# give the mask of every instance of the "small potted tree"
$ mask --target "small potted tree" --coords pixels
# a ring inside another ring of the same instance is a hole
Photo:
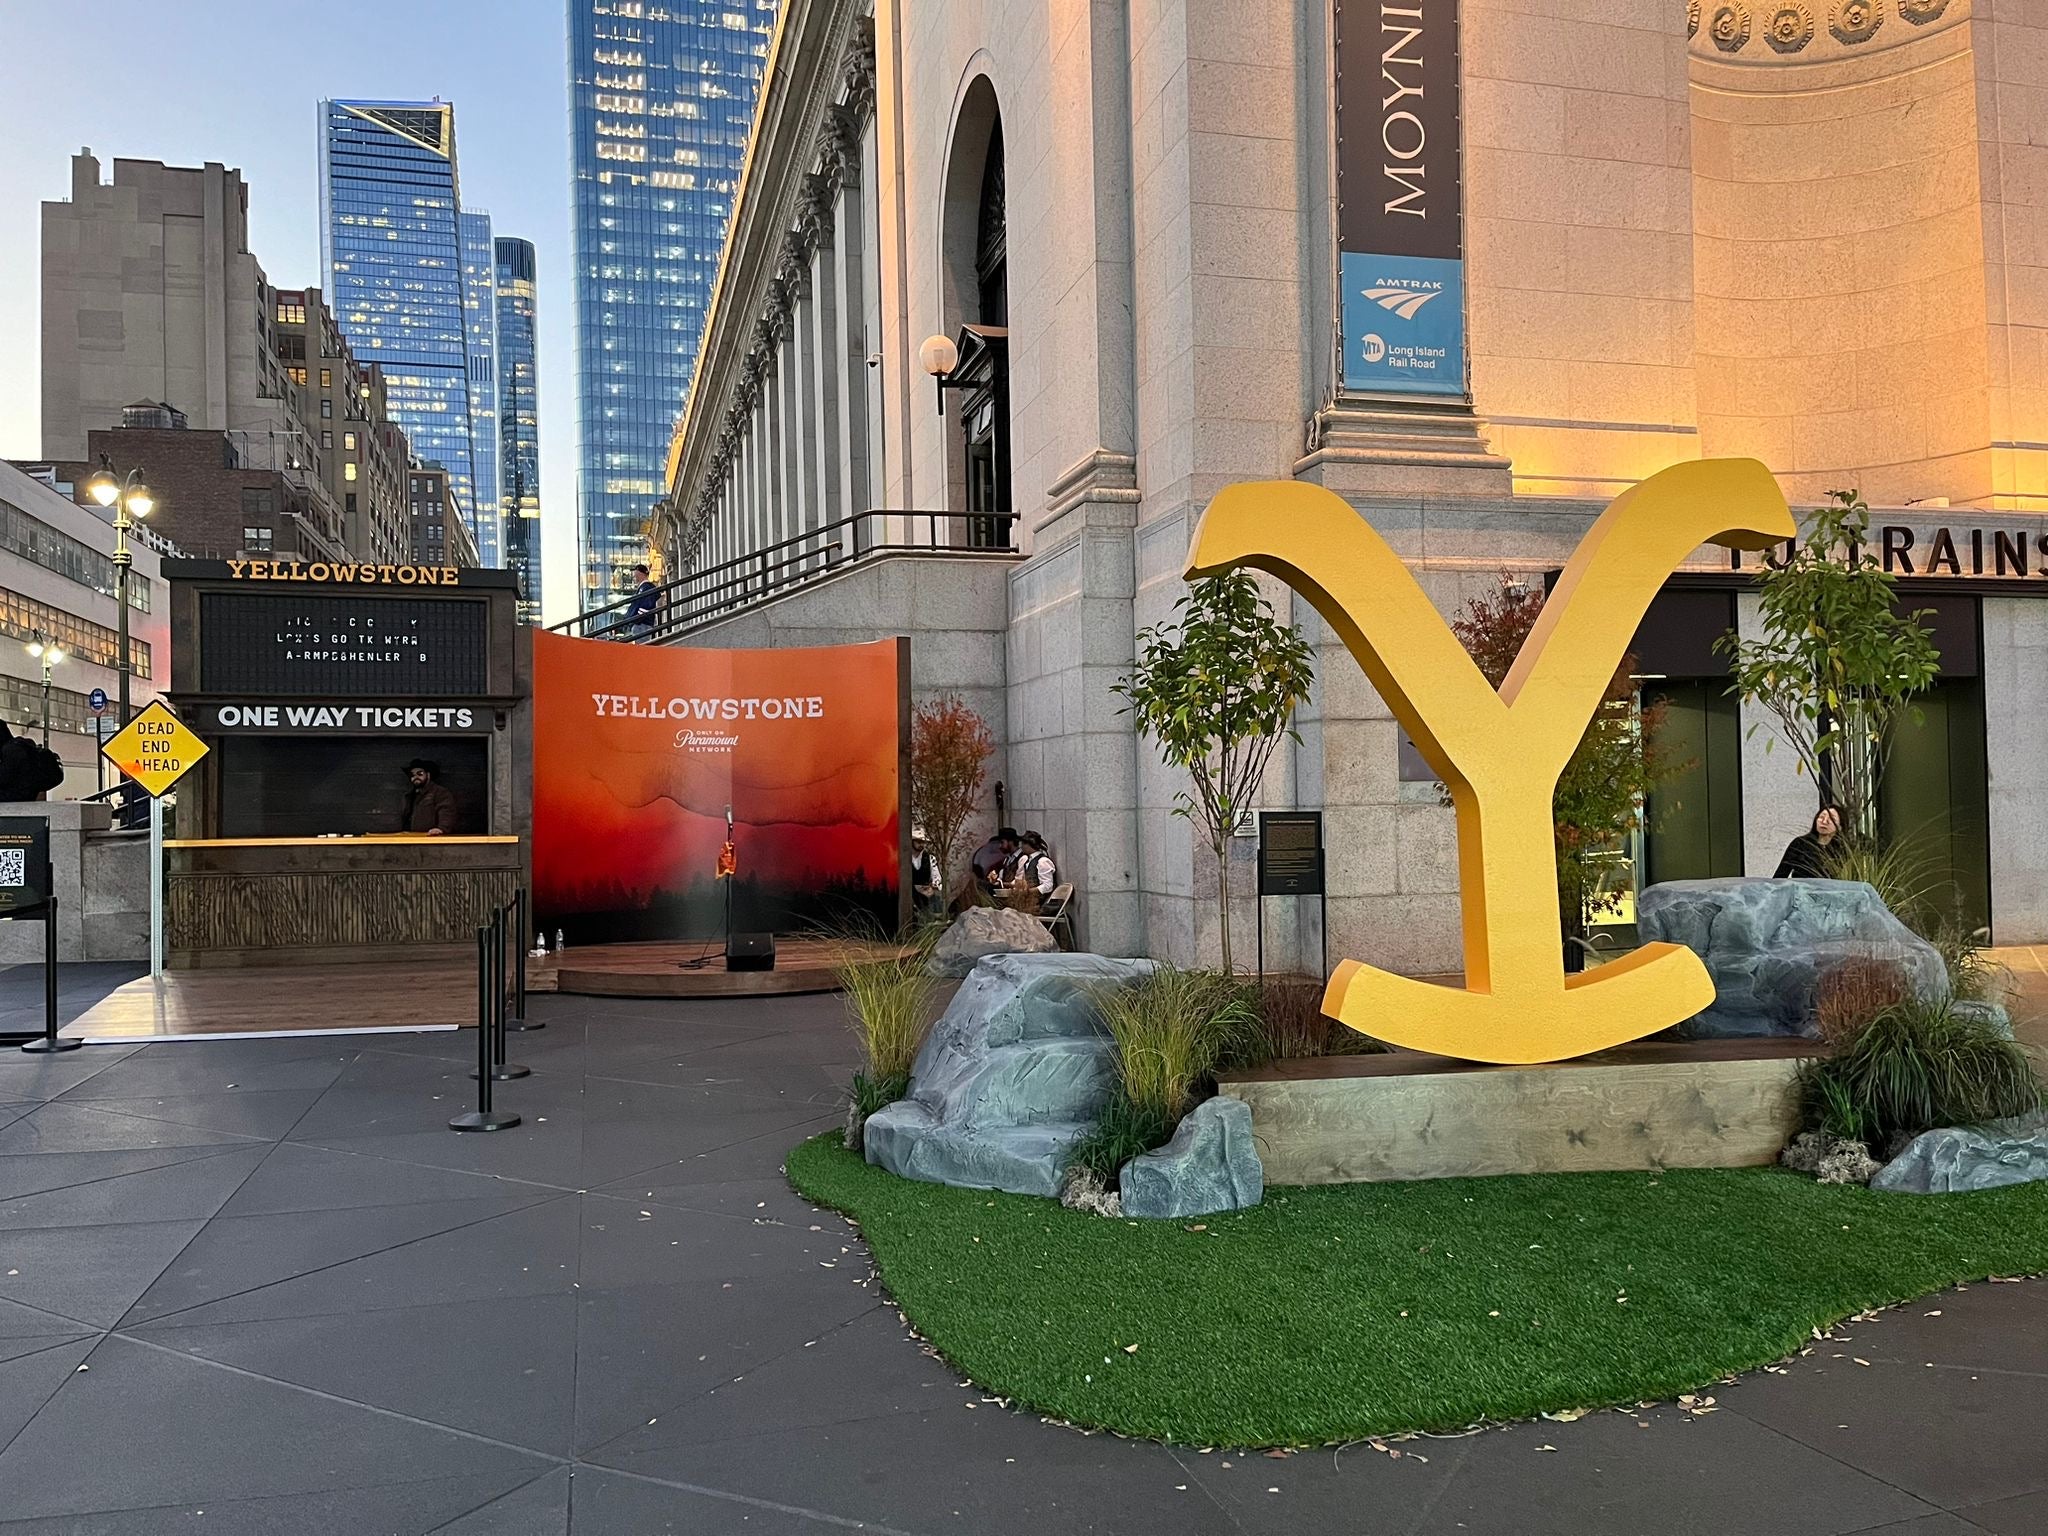
[[[1167,762],[1188,772],[1194,791],[1178,794],[1175,813],[1202,827],[1218,863],[1217,897],[1223,971],[1232,973],[1228,839],[1252,805],[1279,739],[1300,740],[1289,721],[1313,684],[1312,651],[1296,629],[1281,623],[1250,574],[1236,571],[1198,581],[1176,603],[1177,620],[1139,633],[1136,664],[1113,688],[1123,696],[1140,732],[1154,738]]]

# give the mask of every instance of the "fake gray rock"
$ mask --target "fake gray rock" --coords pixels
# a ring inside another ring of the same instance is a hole
[[[1183,1120],[1166,1146],[1131,1159],[1119,1172],[1123,1213],[1126,1217],[1177,1219],[1257,1206],[1264,1196],[1263,1168],[1253,1142],[1251,1107],[1240,1099],[1219,1095],[1197,1106]]]
[[[1152,962],[1115,960],[1093,955],[1057,954],[988,956],[977,965],[930,1033],[913,1066],[908,1095],[869,1117],[862,1134],[867,1161],[900,1175],[924,1181],[1057,1197],[1070,1148],[1093,1127],[1115,1084],[1115,1049],[1099,1017],[1094,994],[1103,985],[1130,985],[1150,972]]]
[[[930,963],[933,973],[949,977],[967,977],[981,958],[997,954],[1054,952],[1058,947],[1045,926],[1029,914],[1007,907],[969,907],[954,920],[934,946]]]
[[[1977,1128],[1945,1128],[1922,1133],[1872,1179],[1871,1188],[1884,1191],[1928,1194],[1979,1191],[2048,1178],[2048,1111],[2030,1115],[1986,1124]]]
[[[1895,918],[1872,887],[1862,882],[1807,879],[1715,879],[1667,882],[1649,887],[1638,899],[1638,924],[1641,941],[1680,943],[1700,955],[1716,987],[1716,1003],[1678,1028],[1684,1038],[1816,1036],[1815,1001],[1822,976],[1847,960],[1881,959],[1899,965],[1914,996],[1933,1003],[1948,996],[1949,982],[1939,952]]]
[[[2014,1029],[2008,1009],[2003,1004],[1982,1000],[1957,1000],[1951,1004],[1954,1013],[1960,1017],[1976,1020],[1988,1025],[1993,1032],[2008,1040],[2014,1038]]]

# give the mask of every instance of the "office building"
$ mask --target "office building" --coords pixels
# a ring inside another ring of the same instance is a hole
[[[517,616],[524,623],[540,623],[543,589],[537,386],[536,254],[529,240],[500,236],[495,241],[501,532],[504,566],[519,574]]]
[[[478,516],[476,435],[472,400],[470,294],[459,188],[453,107],[443,102],[328,101],[320,103],[319,169],[322,260],[327,297],[358,358],[383,370],[390,416],[403,429],[414,456],[444,466],[459,515],[474,528]]]
[[[238,433],[263,458],[283,464],[309,461],[309,432],[286,361],[278,356],[273,336],[274,292],[248,242],[249,190],[239,172],[214,162],[195,168],[116,158],[110,183],[102,183],[99,158],[84,150],[71,159],[71,197],[42,204],[41,333],[42,452],[51,459],[83,456],[90,431],[120,426],[124,409],[138,401],[168,403],[199,430]]]
[[[645,557],[645,526],[662,493],[668,447],[690,379],[750,130],[767,44],[775,19],[775,0],[677,0],[660,7],[634,0],[569,0],[578,422],[577,509],[582,607],[609,601],[634,562]]]
[[[389,418],[383,369],[360,364],[318,288],[276,291],[273,314],[276,346],[291,376],[306,397],[301,409],[315,438],[313,462],[328,493],[341,507],[344,541],[352,557],[375,563],[401,563],[409,557],[410,515],[406,481],[409,447],[402,431]]]
[[[2048,717],[2034,703],[2048,626],[2048,252],[2040,237],[2038,100],[2048,99],[2048,12],[1930,0],[1750,10],[1739,4],[1555,8],[1492,0],[1391,11],[1365,0],[1021,7],[988,0],[788,0],[658,534],[668,568],[701,577],[669,602],[687,644],[911,637],[912,690],[968,694],[997,726],[1008,821],[1049,836],[1091,949],[1198,961],[1218,955],[1215,855],[1173,810],[1183,785],[1111,692],[1144,628],[1171,617],[1196,520],[1224,486],[1296,480],[1340,495],[1388,542],[1445,618],[1511,579],[1540,592],[1612,497],[1669,464],[1708,456],[1760,459],[1796,509],[1857,486],[1873,506],[1873,546],[1934,630],[1942,672],[1894,743],[1879,821],[1928,851],[1959,917],[2006,945],[2048,942]],[[1331,629],[1300,597],[1272,589],[1314,647],[1318,686],[1274,760],[1259,807],[1320,812],[1327,857],[1327,936],[1318,902],[1265,902],[1266,965],[1316,971],[1327,952],[1418,975],[1461,968],[1458,840],[1431,768]],[[1757,632],[1757,557],[1703,550],[1667,583],[1635,637],[1636,665],[1683,770],[1614,868],[1626,896],[1671,878],[1768,874],[1817,801],[1762,710],[1732,700],[1721,636]],[[1249,838],[1233,840],[1238,933],[1258,922]],[[758,551],[789,540],[817,555],[766,568]]]
[[[92,794],[111,781],[97,754],[102,721],[110,734],[116,707],[94,714],[89,699],[95,687],[118,699],[118,613],[115,606],[114,531],[106,515],[73,482],[47,467],[0,462],[0,717],[11,730],[41,738],[44,718],[43,660],[27,650],[35,641],[55,642],[59,655],[49,668],[48,700],[51,747],[65,763],[65,782],[47,796],[53,800]],[[169,606],[156,539],[145,531],[129,535],[133,559],[128,586],[131,707],[138,708],[169,685]]]
[[[465,325],[467,336],[476,514],[473,526],[482,565],[502,568],[501,538],[500,428],[498,407],[497,318],[495,247],[489,213],[464,209],[461,215]]]

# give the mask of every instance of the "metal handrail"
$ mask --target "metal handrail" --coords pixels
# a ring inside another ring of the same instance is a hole
[[[781,594],[877,554],[924,551],[969,557],[1015,557],[1017,513],[873,509],[823,524],[795,536],[659,584],[657,609],[652,624],[624,617],[638,596],[632,593],[549,627],[557,633],[653,644],[705,622],[723,612]],[[886,539],[862,538],[862,529],[877,519],[904,519],[906,536]],[[952,534],[994,536],[988,543],[951,542]],[[921,540],[912,536],[920,520],[926,536]],[[942,525],[950,537],[940,540]]]

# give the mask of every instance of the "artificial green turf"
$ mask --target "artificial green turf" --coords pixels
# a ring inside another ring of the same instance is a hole
[[[1067,1211],[1048,1200],[912,1182],[866,1165],[830,1133],[796,1147],[786,1167],[799,1191],[856,1218],[890,1288],[919,1333],[987,1390],[1033,1410],[1132,1435],[1203,1445],[1304,1445],[1674,1396],[1795,1352],[1815,1327],[1964,1280],[2048,1270],[2048,1183],[1934,1198],[1828,1186],[1776,1169],[1531,1176],[1268,1190],[1264,1206],[1195,1223],[1115,1221]]]

